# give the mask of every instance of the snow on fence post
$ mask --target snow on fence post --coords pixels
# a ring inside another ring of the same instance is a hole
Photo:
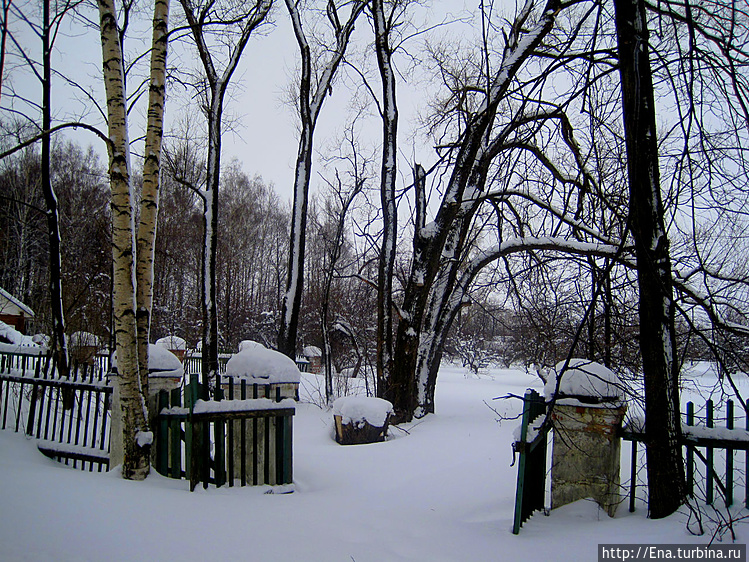
[[[620,501],[620,439],[618,435],[626,410],[619,379],[614,373],[602,365],[583,359],[571,359],[569,363],[561,362],[556,367],[557,377],[550,377],[546,387],[547,400],[553,399],[552,422],[554,431],[551,476],[551,503],[553,509],[581,499],[593,498],[612,518]]]

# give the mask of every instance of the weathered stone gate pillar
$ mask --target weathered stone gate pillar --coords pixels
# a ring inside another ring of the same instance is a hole
[[[550,402],[553,396],[552,421],[554,431],[551,476],[551,503],[553,509],[581,499],[593,498],[612,518],[621,500],[620,491],[620,439],[617,434],[626,411],[621,383],[614,373],[602,365],[583,359],[571,359],[566,369],[563,361],[556,366],[557,378],[551,377],[546,386],[546,397]]]

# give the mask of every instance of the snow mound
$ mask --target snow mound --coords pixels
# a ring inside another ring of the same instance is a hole
[[[300,374],[295,362],[282,353],[259,346],[254,346],[243,350],[229,359],[226,368],[226,376],[238,379],[245,379],[252,383],[266,384],[281,383],[300,383]]]
[[[352,423],[359,428],[366,422],[375,427],[384,427],[388,418],[393,412],[393,405],[388,401],[380,398],[361,396],[344,396],[334,401],[333,406],[333,415],[341,416],[343,425],[347,425]]]
[[[184,375],[184,369],[182,364],[178,358],[170,351],[164,347],[156,344],[149,344],[149,372],[151,376],[157,376],[180,377]],[[116,353],[113,353],[110,360],[111,370],[117,370],[117,358]]]
[[[322,357],[322,351],[319,347],[313,346],[307,346],[303,348],[302,355],[306,357]]]
[[[27,353],[32,350],[41,352],[41,346],[34,342],[32,337],[24,335],[11,326],[1,321],[0,322],[0,351],[11,353]]]
[[[78,331],[71,334],[70,338],[69,343],[72,347],[99,347],[100,345],[99,338],[95,335],[91,333],[82,331]]]
[[[563,371],[566,361],[561,361],[556,365],[544,388],[547,399],[555,394],[557,381],[559,378],[558,398],[572,397],[581,399],[585,398],[590,399],[585,401],[599,402],[620,400],[624,397],[623,388],[617,375],[605,366],[586,359],[577,358],[570,359],[567,370]]]
[[[171,335],[173,336],[167,336],[163,338],[158,339],[155,343],[155,345],[163,347],[169,350],[186,350],[186,342],[182,337]]]
[[[265,348],[264,344],[251,340],[244,340],[239,343],[238,351],[241,352],[247,350],[258,348]]]

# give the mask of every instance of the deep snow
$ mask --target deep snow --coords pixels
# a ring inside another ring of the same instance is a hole
[[[437,387],[437,414],[392,431],[394,437],[385,443],[341,447],[332,440],[332,414],[306,402],[298,405],[294,423],[294,493],[268,495],[263,488],[216,488],[189,493],[186,481],[169,480],[154,473],[143,483],[124,481],[116,474],[85,473],[62,466],[38,454],[33,441],[8,431],[0,432],[0,555],[3,560],[117,560],[388,561],[411,560],[446,561],[485,560],[596,560],[598,543],[707,543],[710,537],[689,535],[685,514],[677,514],[665,520],[649,521],[642,503],[633,515],[622,504],[616,518],[610,519],[588,500],[552,511],[549,517],[537,513],[515,537],[511,532],[516,476],[510,444],[517,420],[497,421],[497,414],[514,415],[520,411],[519,400],[491,400],[510,393],[520,396],[528,385],[540,389],[540,380],[517,371],[497,370],[481,377],[469,376],[461,368],[443,367]],[[302,382],[302,394],[321,381],[305,373]],[[738,526],[738,542],[746,544],[749,534],[745,525]],[[627,443],[623,447],[623,472],[627,470]]]

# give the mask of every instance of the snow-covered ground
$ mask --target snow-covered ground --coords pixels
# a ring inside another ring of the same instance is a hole
[[[298,405],[294,426],[294,494],[272,495],[255,488],[229,488],[188,491],[188,484],[152,474],[144,483],[123,481],[117,474],[85,473],[61,466],[38,453],[33,441],[11,432],[0,432],[0,560],[119,560],[388,561],[411,560],[446,561],[485,560],[596,560],[598,543],[707,543],[710,536],[692,536],[686,528],[686,512],[658,521],[647,520],[643,504],[631,515],[623,504],[612,520],[587,500],[554,510],[549,517],[537,513],[516,536],[511,534],[516,477],[510,444],[517,420],[497,422],[497,412],[508,416],[520,412],[519,400],[491,400],[509,393],[521,396],[527,386],[540,388],[540,380],[517,371],[495,370],[481,376],[467,376],[463,369],[446,366],[441,371],[437,389],[437,414],[393,432],[392,440],[374,445],[340,446],[332,438],[332,414],[306,402]],[[737,527],[739,544],[749,541],[749,528],[742,524]],[[311,375],[303,375],[302,388],[313,386]],[[628,464],[623,454],[623,473]]]

